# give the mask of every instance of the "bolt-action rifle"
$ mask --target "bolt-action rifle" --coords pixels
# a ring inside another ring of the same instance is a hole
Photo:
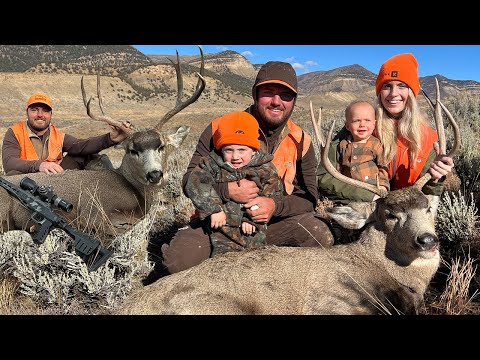
[[[34,242],[38,244],[42,244],[52,227],[60,228],[70,235],[74,240],[75,251],[89,267],[89,271],[96,271],[112,254],[109,250],[102,248],[100,242],[77,230],[67,223],[65,219],[55,213],[51,208],[50,203],[64,211],[71,212],[74,206],[64,199],[56,195],[51,186],[38,185],[32,178],[24,177],[20,182],[20,188],[3,178],[0,177],[0,185],[11,195],[20,201],[22,205],[33,212],[31,219],[40,226],[39,230],[32,236]]]

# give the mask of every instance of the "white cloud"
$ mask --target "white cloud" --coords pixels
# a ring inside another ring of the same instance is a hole
[[[229,50],[229,48],[225,46],[221,45],[220,46],[216,46],[216,47],[220,53],[221,52],[224,51]]]
[[[318,63],[314,61],[310,60],[311,61],[306,61],[305,63],[293,62],[292,64],[293,68],[297,70],[298,71],[302,71],[303,73],[307,73],[313,70],[309,69],[314,66],[318,66]]]
[[[245,50],[247,51],[243,51],[241,54],[242,56],[247,57],[254,57],[254,55],[251,51]]]

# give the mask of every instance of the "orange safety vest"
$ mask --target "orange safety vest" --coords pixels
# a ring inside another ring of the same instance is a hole
[[[415,163],[411,164],[409,159],[408,144],[404,139],[398,137],[397,142],[397,151],[393,161],[390,162],[388,172],[391,180],[393,175],[393,190],[404,188],[413,185],[420,175],[422,170],[424,167],[434,143],[439,139],[436,131],[423,123],[421,133],[421,149]]]
[[[36,152],[30,137],[29,130],[25,121],[14,124],[11,128],[20,145],[20,159],[25,160],[39,160],[38,154]],[[47,161],[56,162],[62,159],[63,153],[62,153],[64,138],[65,134],[59,130],[54,125],[50,125],[50,132],[48,142],[48,157],[44,160]]]
[[[292,194],[294,187],[293,183],[296,175],[296,163],[300,153],[302,158],[309,149],[311,143],[311,139],[310,135],[306,133],[289,118],[287,125],[289,132],[280,143],[274,153],[272,162],[275,166],[279,175],[282,179],[284,184],[285,190],[288,194]],[[219,118],[212,120],[212,134],[214,134],[218,128]]]

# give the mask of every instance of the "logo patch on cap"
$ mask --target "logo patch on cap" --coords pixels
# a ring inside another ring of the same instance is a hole
[[[245,132],[244,131],[240,129],[241,130],[237,130],[236,129],[235,134],[245,134]]]
[[[391,74],[392,79],[393,78],[397,78],[398,76],[398,71],[392,71]]]

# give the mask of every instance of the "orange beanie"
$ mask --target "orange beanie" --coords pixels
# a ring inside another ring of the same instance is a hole
[[[406,83],[412,90],[416,97],[420,89],[420,85],[418,75],[418,63],[412,53],[405,53],[394,56],[387,60],[381,67],[376,80],[376,94],[378,95],[384,83],[388,81],[400,81]]]
[[[251,115],[244,111],[239,112],[234,112],[225,115],[219,119],[218,128],[213,135],[213,138],[215,149],[220,150],[223,146],[231,144],[244,145],[248,146],[256,150],[260,149],[259,132],[259,128],[257,120]]]

